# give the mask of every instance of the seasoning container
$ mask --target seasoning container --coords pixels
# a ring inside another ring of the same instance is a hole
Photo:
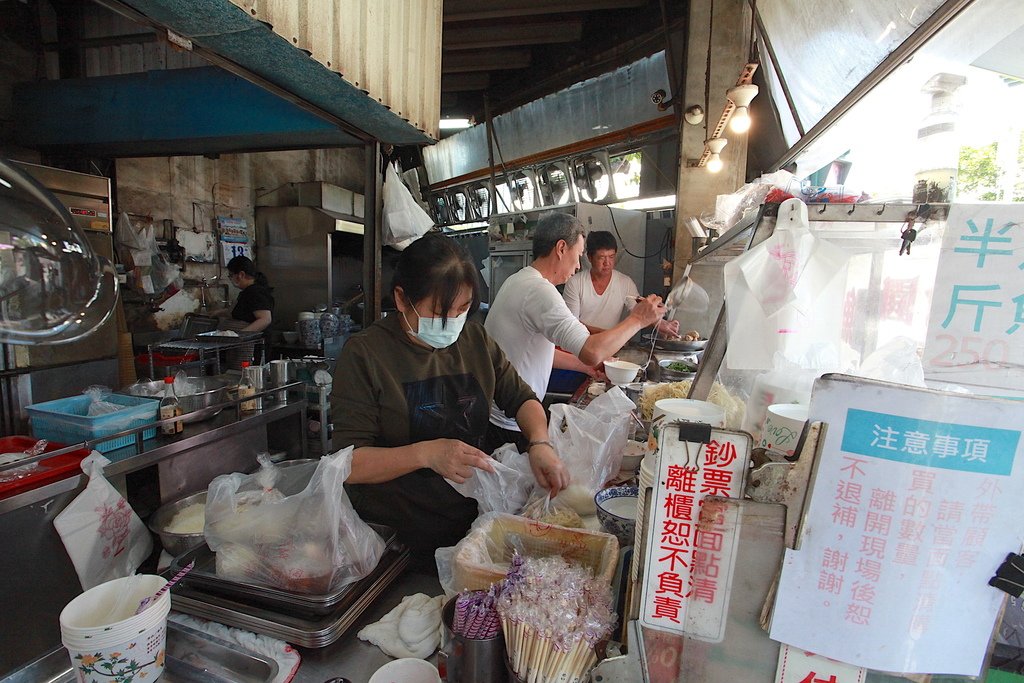
[[[241,362],[242,370],[242,375],[238,387],[238,395],[240,399],[252,397],[256,392],[256,387],[252,384],[250,369],[251,364],[247,361]],[[244,401],[240,404],[240,409],[244,412],[251,412],[257,409],[256,399]]]
[[[159,412],[159,418],[163,420],[181,416],[183,414],[183,410],[174,392],[174,378],[169,376],[164,378],[164,394],[160,401]],[[183,423],[182,419],[160,425],[161,434],[168,436],[174,436],[183,432]]]

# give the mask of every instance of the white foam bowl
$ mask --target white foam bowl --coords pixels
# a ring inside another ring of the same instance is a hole
[[[606,361],[604,364],[605,373],[610,381],[616,385],[628,384],[634,381],[640,369],[640,365],[626,361]]]

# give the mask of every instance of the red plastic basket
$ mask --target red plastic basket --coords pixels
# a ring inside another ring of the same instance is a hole
[[[0,470],[0,499],[40,487],[46,484],[70,477],[80,473],[80,463],[91,452],[86,449],[79,449],[69,453],[44,459],[38,462],[38,470],[26,477],[10,481],[2,481],[4,472]],[[36,439],[24,436],[0,437],[0,453],[23,452],[36,443]],[[65,444],[49,442],[44,452],[51,452],[65,448]]]

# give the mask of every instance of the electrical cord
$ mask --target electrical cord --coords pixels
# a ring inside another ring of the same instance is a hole
[[[614,211],[611,206],[605,205],[608,210],[615,233],[625,252],[632,257],[645,260],[658,256],[662,256],[666,254],[668,245],[670,232],[666,231],[662,240],[657,249],[649,254],[645,255],[636,254],[630,251],[622,237],[617,225],[614,215]]]

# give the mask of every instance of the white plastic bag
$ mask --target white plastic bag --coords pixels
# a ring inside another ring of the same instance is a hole
[[[150,554],[153,548],[150,533],[128,503],[103,476],[103,469],[110,461],[95,451],[81,462],[81,468],[89,478],[86,489],[70,503],[54,520],[54,525],[71,559],[83,589],[87,590],[108,581],[132,575],[138,567]]]
[[[503,512],[515,514],[521,510],[536,482],[530,467],[528,455],[519,453],[517,448],[512,444],[505,444],[492,453],[494,473],[476,469],[471,477],[461,484],[446,479],[450,485],[463,496],[477,500],[480,515],[490,512]]]
[[[395,246],[405,242],[405,246],[425,234],[434,224],[432,219],[416,202],[396,171],[393,164],[388,164],[383,187],[383,237],[385,246]]]
[[[209,546],[216,554],[217,574],[222,577],[308,594],[324,594],[357,581],[375,568],[385,548],[383,540],[355,512],[342,486],[351,472],[352,446],[316,462],[287,468],[278,468],[266,457],[260,457],[261,470],[250,476],[238,473],[217,477],[209,486],[205,511],[205,535]]]
[[[87,416],[92,417],[107,415],[120,411],[128,407],[124,405],[118,404],[105,400],[112,393],[109,387],[97,385],[91,385],[82,392],[90,398],[90,403],[87,409]]]

